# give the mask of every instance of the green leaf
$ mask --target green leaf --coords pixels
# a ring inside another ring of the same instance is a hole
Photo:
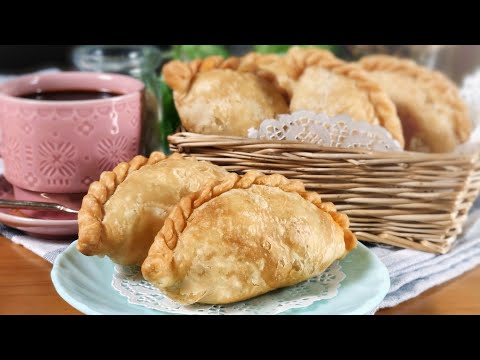
[[[215,55],[225,57],[229,56],[229,53],[226,47],[222,45],[173,45],[171,51],[169,55],[173,59],[184,61],[190,61],[196,59],[204,58]]]
[[[162,105],[162,119],[160,123],[160,132],[162,147],[166,151],[168,148],[168,141],[167,137],[172,134],[175,133],[180,124],[180,119],[174,103],[172,91],[163,80],[164,79],[158,78],[158,85],[161,93]]]
[[[254,45],[254,51],[261,53],[268,53],[281,54],[285,53],[293,46],[305,47],[306,48],[311,47],[316,48],[320,48],[332,51],[333,53],[338,54],[342,51],[341,45]]]
[[[292,45],[254,45],[254,51],[260,53],[266,54],[271,53],[278,54],[282,54],[287,52],[291,46]]]

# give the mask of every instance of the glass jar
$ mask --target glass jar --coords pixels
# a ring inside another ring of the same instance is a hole
[[[129,75],[138,79],[145,83],[144,115],[144,121],[142,128],[142,154],[147,155],[156,150],[161,150],[168,153],[168,144],[166,140],[166,135],[162,130],[162,96],[160,86],[157,75],[157,71],[162,61],[162,53],[157,47],[148,45],[87,45],[74,48],[72,54],[72,60],[75,66],[81,71],[87,71],[117,73]]]

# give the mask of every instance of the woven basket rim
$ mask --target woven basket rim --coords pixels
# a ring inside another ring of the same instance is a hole
[[[178,132],[167,137],[169,143],[176,146],[180,146],[185,143],[190,147],[206,147],[210,146],[219,147],[227,147],[231,146],[249,148],[259,147],[264,148],[268,147],[278,149],[295,149],[296,151],[326,153],[352,155],[363,155],[369,158],[385,159],[389,158],[400,159],[410,159],[418,161],[442,161],[449,160],[462,161],[462,159],[470,161],[477,161],[480,154],[480,146],[476,148],[471,154],[461,153],[426,153],[407,151],[373,151],[362,149],[351,149],[328,147],[288,140],[263,140],[229,136],[209,135],[187,132]]]
[[[443,254],[449,251],[457,236],[461,233],[469,211],[480,191],[480,147],[474,147],[471,152],[440,154],[389,151],[379,152],[362,149],[346,149],[326,147],[294,141],[262,140],[228,136],[206,135],[187,132],[179,132],[168,137],[171,149],[224,167],[230,171],[242,173],[252,170],[262,171],[266,173],[280,173],[288,178],[303,181],[310,191],[320,192],[322,197],[335,203],[338,209],[348,215],[354,232],[360,240]]]

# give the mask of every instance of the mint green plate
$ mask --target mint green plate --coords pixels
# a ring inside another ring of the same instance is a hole
[[[76,240],[62,253],[56,258],[51,275],[54,286],[61,297],[73,307],[86,314],[100,315],[137,314],[168,315],[166,313],[131,304],[111,286],[115,265],[107,258],[87,257],[76,251]],[[281,314],[302,315],[355,315],[368,314],[375,310],[386,295],[390,286],[389,272],[381,261],[367,248],[360,243],[358,247],[340,262],[343,271],[347,276],[341,283],[337,296],[333,299],[318,301],[308,307],[286,311]]]

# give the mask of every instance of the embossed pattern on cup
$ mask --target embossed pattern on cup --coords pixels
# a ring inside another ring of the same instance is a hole
[[[142,119],[142,103],[143,83],[127,76],[107,74],[71,72],[24,76],[4,84],[0,98],[0,150],[5,163],[5,177],[15,186],[32,191],[58,193],[79,193],[86,192],[91,182],[97,180],[102,171],[113,169],[120,162],[129,160],[139,153]],[[14,97],[37,91],[38,88],[43,91],[74,90],[83,90],[108,91],[123,94],[112,98],[80,101],[38,101]]]

